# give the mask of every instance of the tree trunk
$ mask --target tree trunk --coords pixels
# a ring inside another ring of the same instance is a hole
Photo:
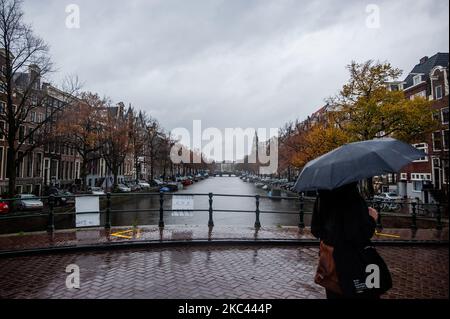
[[[116,190],[118,186],[118,173],[119,167],[117,166],[115,166],[113,172],[113,191],[117,191]]]
[[[83,159],[82,164],[80,170],[81,187],[83,191],[86,191],[87,187],[86,183],[87,171],[88,160],[84,158]]]
[[[136,182],[137,184],[140,178],[140,173],[138,157],[135,154],[134,159],[135,170],[136,178]]]

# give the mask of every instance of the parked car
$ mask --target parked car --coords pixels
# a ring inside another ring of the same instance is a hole
[[[68,191],[62,191],[60,194],[61,197],[60,198],[62,201],[63,205],[74,205],[75,203],[75,199],[74,194]]]
[[[5,214],[9,213],[9,204],[5,202],[0,200],[0,214]]]
[[[380,202],[380,204],[379,208],[381,211],[390,212],[394,212],[400,210],[402,206],[402,198],[395,193],[393,192],[385,192],[374,196],[374,200]]]
[[[180,177],[180,182],[181,182],[183,186],[188,186],[193,184],[193,181],[187,177],[182,177],[181,179]]]
[[[17,199],[16,203],[18,210],[23,210],[21,211],[28,210],[39,210],[43,209],[43,203],[39,198],[32,194],[22,194],[17,196]]]
[[[173,192],[178,191],[178,187],[177,183],[173,182],[168,182],[170,183],[165,183],[163,186],[163,188],[168,188],[170,192]]]
[[[385,192],[374,196],[375,201],[376,200],[389,201],[394,201],[396,202],[401,200],[401,197],[399,196],[394,192]]]
[[[117,190],[118,188],[119,192],[126,193],[131,192],[131,187],[126,186],[128,185],[123,184],[119,184],[117,187]]]
[[[75,202],[74,198],[69,196],[73,196],[73,194],[67,191],[58,189],[59,188],[53,187],[49,189],[48,193],[49,197],[50,195],[54,195],[55,197],[55,205],[58,206],[63,206],[69,204],[71,204]]]
[[[142,180],[138,182],[138,184],[141,188],[142,189],[148,189],[150,188],[150,184],[148,182],[144,181],[142,181]]]
[[[130,183],[126,185],[131,189],[132,192],[138,191],[141,191],[142,189],[142,187],[138,184],[134,183]]]
[[[103,189],[99,187],[92,187],[89,189],[89,193],[93,195],[105,195],[105,193]]]
[[[164,183],[159,179],[154,179],[150,181],[149,185],[152,187],[160,187],[164,185]]]

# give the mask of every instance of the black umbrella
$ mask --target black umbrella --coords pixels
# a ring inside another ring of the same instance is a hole
[[[336,149],[308,163],[304,168],[294,186],[295,190],[301,192],[311,190],[329,190],[337,188],[344,185],[387,173],[395,173],[411,162],[426,156],[425,153],[408,144],[392,138],[385,138],[347,144]]]

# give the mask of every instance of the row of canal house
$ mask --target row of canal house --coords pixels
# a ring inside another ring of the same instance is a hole
[[[440,124],[439,129],[433,132],[422,142],[414,145],[416,148],[424,150],[427,156],[410,164],[395,177],[396,181],[390,180],[390,184],[395,184],[397,192],[401,196],[411,198],[416,198],[426,203],[441,202],[447,202],[449,191],[449,53],[438,53],[430,57],[426,56],[420,59],[419,63],[412,69],[403,82],[395,84],[390,88],[404,91],[406,98],[413,99],[417,97],[423,97],[431,101],[431,107],[436,111],[434,117]]]
[[[82,160],[78,153],[71,147],[57,141],[40,144],[29,133],[37,125],[47,120],[44,130],[48,135],[52,133],[60,116],[65,116],[60,112],[54,112],[55,108],[60,109],[62,105],[67,104],[68,94],[46,83],[41,83],[40,70],[35,66],[31,65],[26,72],[17,73],[14,79],[14,85],[17,89],[26,88],[32,83],[32,90],[36,96],[46,96],[29,102],[34,104],[19,130],[16,143],[23,143],[22,151],[27,155],[18,163],[16,173],[16,194],[27,194],[44,195],[50,186],[56,186],[62,189],[75,190],[81,185],[80,174]],[[92,187],[96,186],[106,188],[109,181],[113,180],[110,172],[103,158],[98,156],[89,161],[88,173],[85,184]],[[5,135],[0,132],[0,196],[8,193],[7,160],[8,145]],[[131,158],[127,158],[120,170],[119,182],[130,181],[145,176],[136,176],[135,165],[132,164]],[[6,108],[6,94],[0,87],[0,114],[4,115],[0,120],[0,126],[6,130],[8,125],[5,120]],[[123,103],[119,103],[116,107],[112,107],[110,111],[123,113],[125,109]],[[4,68],[5,60],[4,54],[0,50],[0,68]],[[141,173],[146,174],[144,166]],[[13,103],[19,104],[18,100]]]

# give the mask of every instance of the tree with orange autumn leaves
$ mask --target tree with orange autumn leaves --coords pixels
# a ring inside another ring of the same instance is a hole
[[[102,129],[99,137],[100,149],[100,153],[106,164],[113,176],[113,189],[116,189],[118,185],[118,181],[119,171],[127,156],[132,151],[132,131],[129,130],[129,120],[124,113],[124,107],[119,104],[119,106],[106,108],[104,112],[101,112],[102,118],[101,117]]]
[[[86,185],[86,177],[88,173],[88,166],[90,162],[99,158],[100,154],[101,144],[99,141],[102,130],[101,121],[101,113],[106,107],[108,101],[104,98],[100,98],[97,94],[89,92],[83,92],[78,100],[67,108],[64,112],[63,116],[57,121],[56,126],[55,139],[61,143],[69,146],[75,150],[81,158],[80,177],[84,188]]]
[[[386,137],[393,137],[409,143],[420,142],[425,135],[435,130],[438,124],[433,118],[433,110],[430,106],[430,102],[422,98],[406,99],[403,92],[390,90],[387,84],[398,79],[402,72],[388,63],[375,62],[370,60],[363,63],[352,62],[347,68],[350,74],[350,78],[337,95],[328,99],[326,112],[317,117],[310,117],[303,122],[287,123],[280,131],[280,145],[279,152],[280,172],[286,172],[292,167],[299,171],[308,162],[346,143]],[[373,194],[373,188],[368,191]]]

